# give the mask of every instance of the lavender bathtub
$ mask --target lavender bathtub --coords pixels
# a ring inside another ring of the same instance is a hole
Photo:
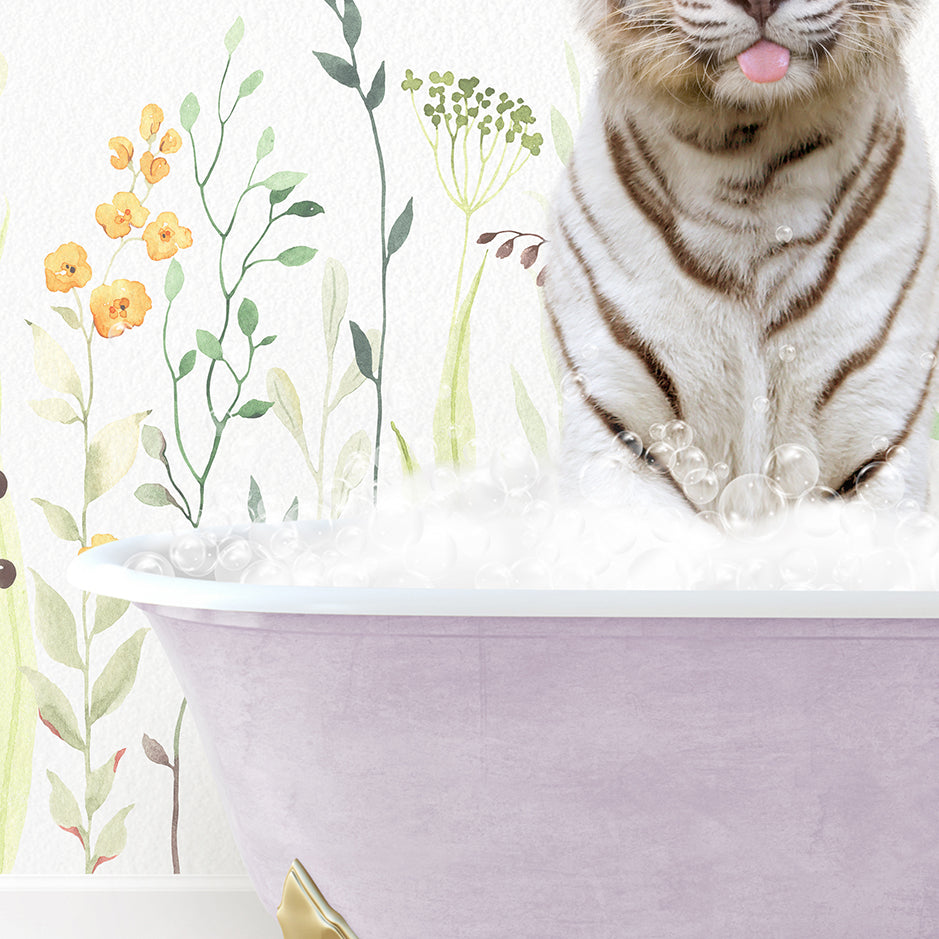
[[[143,548],[165,549],[167,539],[149,535],[95,548],[74,562],[70,579],[85,589],[133,600],[146,612],[182,684],[220,786],[238,846],[263,903],[273,912],[292,861],[298,857],[358,939],[668,939],[925,937],[939,932],[939,603],[932,592],[838,592],[421,590],[267,587],[162,578],[125,569],[122,561]]]

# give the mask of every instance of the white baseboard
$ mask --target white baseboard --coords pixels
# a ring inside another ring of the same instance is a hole
[[[283,939],[276,919],[263,908],[247,878],[164,877],[145,878],[99,877],[25,877],[10,875],[0,877],[0,936],[7,939],[203,939]]]

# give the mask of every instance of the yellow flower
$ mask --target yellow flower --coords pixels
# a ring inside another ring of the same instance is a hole
[[[104,229],[109,238],[121,238],[129,233],[131,226],[138,228],[143,227],[149,215],[149,210],[143,207],[136,196],[128,192],[120,192],[115,195],[111,204],[102,204],[97,207],[95,214],[95,219]]]
[[[148,151],[142,154],[140,158],[140,167],[143,174],[148,183],[154,184],[167,176],[170,171],[170,166],[166,159],[162,157],[158,157],[154,158],[153,154]]]
[[[148,141],[156,135],[164,118],[163,110],[155,104],[151,103],[144,107],[141,114],[140,133],[143,139]]]
[[[80,548],[77,554],[79,554],[105,543],[113,542],[118,540],[116,537],[110,534],[97,534],[92,537],[90,545]]]
[[[152,303],[145,291],[144,285],[138,282],[119,279],[110,284],[105,284],[92,291],[90,305],[95,326],[99,334],[105,338],[113,338],[122,334],[124,330],[143,323],[145,314],[150,310]]]
[[[133,144],[128,138],[121,136],[110,138],[109,144],[109,148],[115,151],[117,155],[111,155],[110,160],[111,164],[117,169],[123,169],[128,166],[133,156],[134,150]]]
[[[166,131],[161,139],[159,146],[159,152],[164,153],[171,154],[179,151],[182,145],[182,139],[179,133],[174,129],[171,128]]]
[[[171,212],[163,212],[158,215],[156,220],[147,225],[143,233],[143,239],[146,244],[148,255],[153,260],[164,260],[173,256],[178,250],[190,247],[193,242],[191,230],[180,225],[176,215]]]
[[[91,277],[93,271],[87,261],[87,254],[84,248],[73,242],[69,242],[60,246],[57,250],[46,257],[44,263],[47,290],[66,293],[75,287],[83,287]]]

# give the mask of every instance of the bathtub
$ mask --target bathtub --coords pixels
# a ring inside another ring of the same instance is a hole
[[[69,578],[82,589],[130,599],[146,613],[179,678],[221,791],[236,842],[262,902],[274,913],[296,858],[322,922],[284,935],[354,939],[798,939],[909,939],[939,935],[939,604],[930,593],[365,590],[265,587],[155,577],[120,566],[137,550],[165,550],[169,537],[145,536],[97,547],[73,561]]]

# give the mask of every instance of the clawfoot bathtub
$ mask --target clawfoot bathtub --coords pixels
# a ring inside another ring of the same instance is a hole
[[[930,593],[420,590],[265,587],[161,577],[125,569],[122,561],[142,549],[166,550],[168,537],[146,536],[94,548],[72,563],[71,581],[89,590],[131,599],[147,614],[186,693],[242,855],[264,905],[280,910],[285,936],[314,939],[720,939],[925,937],[939,934],[939,604]]]

